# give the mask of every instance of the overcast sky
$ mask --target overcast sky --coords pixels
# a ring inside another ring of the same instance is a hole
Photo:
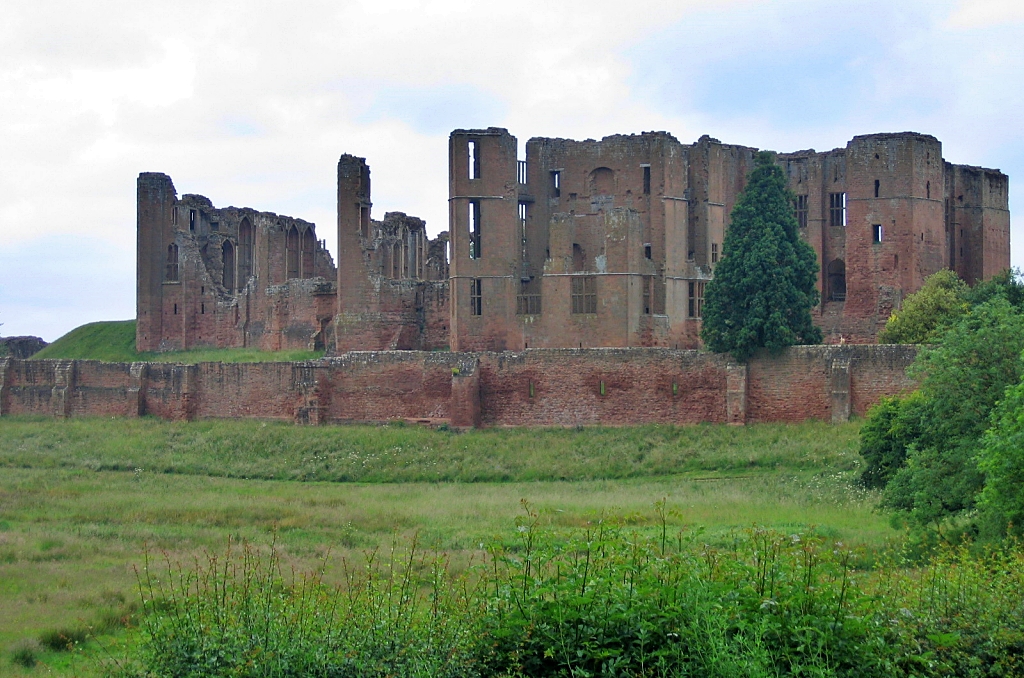
[[[298,2],[179,0],[175,2],[4,0],[0,34],[0,335],[35,334],[51,341],[86,321],[134,318],[135,179],[141,171],[168,172],[180,193],[203,193],[218,206],[246,206],[312,220],[334,250],[335,166],[342,152],[366,157],[372,169],[374,218],[396,209],[425,218],[432,234],[447,228],[447,135],[454,128],[504,126],[519,138],[521,152],[531,136],[591,137],[665,129],[687,144],[706,133],[727,142],[781,151],[840,148],[855,134],[912,130],[937,136],[948,161],[1000,168],[1011,178],[1011,213],[1024,214],[1024,112],[1024,3],[1020,0],[868,0],[842,3],[801,0],[709,2],[626,0],[479,2],[467,0],[343,0]],[[1024,222],[1014,218],[1012,264],[1024,267]]]

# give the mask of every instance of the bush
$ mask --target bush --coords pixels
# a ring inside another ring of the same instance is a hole
[[[38,655],[41,649],[38,643],[33,640],[24,640],[14,646],[11,651],[11,660],[13,664],[28,668],[33,668],[38,662]]]

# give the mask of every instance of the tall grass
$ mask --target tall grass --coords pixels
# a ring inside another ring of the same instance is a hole
[[[735,533],[729,545],[710,545],[697,533],[670,531],[663,503],[661,529],[646,536],[619,522],[599,523],[570,533],[540,528],[537,513],[528,509],[512,537],[492,543],[475,566],[455,573],[444,554],[420,551],[416,545],[369,552],[360,563],[346,563],[346,580],[339,586],[325,585],[321,571],[301,576],[283,569],[274,549],[262,552],[248,546],[170,569],[162,579],[145,567],[138,576],[146,615],[134,651],[109,671],[124,676],[599,676],[1021,676],[1023,548],[1017,543],[979,557],[966,549],[945,551],[929,566],[911,572],[891,565],[868,574],[854,570],[851,550],[818,537],[753,528]]]

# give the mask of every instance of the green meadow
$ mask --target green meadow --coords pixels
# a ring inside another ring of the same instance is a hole
[[[340,582],[341,563],[398,539],[449,553],[456,565],[480,557],[482,544],[513,529],[526,498],[546,529],[581,528],[611,520],[642,530],[655,530],[661,519],[654,503],[664,500],[671,529],[696,531],[712,543],[755,524],[787,533],[815,534],[855,546],[867,563],[897,535],[874,507],[877,496],[856,486],[858,422],[836,426],[830,424],[542,429],[435,430],[398,423],[379,426],[303,427],[271,422],[68,419],[0,418],[0,675],[93,675],[96,658],[115,652],[139,599],[135,573],[148,550],[157,563],[186,563],[224,549],[229,542],[275,543],[285,565],[304,571],[326,561],[326,581]]]

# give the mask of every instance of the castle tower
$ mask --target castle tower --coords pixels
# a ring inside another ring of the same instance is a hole
[[[372,204],[370,200],[370,169],[364,159],[344,153],[339,160],[337,174],[337,213],[338,227],[337,294],[339,315],[346,313],[366,310],[366,302],[372,298],[363,251],[365,242],[370,236],[370,217]]]
[[[178,245],[175,241],[175,215],[176,192],[170,177],[161,173],[140,173],[137,182],[137,316],[136,347],[138,351],[159,350],[164,331],[164,296],[165,285],[180,284]]]
[[[451,133],[449,144],[449,213],[451,252],[450,276],[451,346],[452,351],[483,350],[502,350],[519,346],[518,342],[509,338],[509,318],[514,318],[522,254],[518,209],[517,140],[504,129],[490,128],[484,130],[456,130]]]

